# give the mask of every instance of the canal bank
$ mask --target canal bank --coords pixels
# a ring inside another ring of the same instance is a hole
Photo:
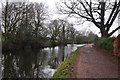
[[[55,78],[69,78],[70,77],[72,72],[73,72],[73,67],[76,62],[77,57],[79,54],[80,48],[83,47],[82,45],[81,47],[79,47],[73,52],[72,52],[70,56],[66,58],[64,62],[61,63],[61,64],[56,71],[53,76],[52,79]]]

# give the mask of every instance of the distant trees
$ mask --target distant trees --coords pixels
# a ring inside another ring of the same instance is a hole
[[[43,5],[45,4],[41,3],[39,4],[37,3],[34,4],[35,7],[34,12],[34,17],[35,15],[34,20],[35,25],[35,29],[34,33],[35,31],[35,35],[37,38],[39,34],[41,35],[43,34],[41,34],[43,29],[45,26],[44,25],[44,21],[47,17],[47,12],[48,14],[47,9],[47,7]]]
[[[74,43],[80,44],[89,43],[93,43],[98,36],[91,31],[87,32],[89,31],[80,31],[82,32],[77,32],[74,39],[76,40],[74,40],[75,42]]]
[[[67,28],[66,29],[66,38],[68,43],[75,43],[75,38],[77,35],[77,31],[73,26],[73,24],[69,24]]]
[[[64,14],[68,14],[70,16],[74,16],[78,18],[78,19],[81,18],[83,19],[81,20],[86,20],[92,22],[94,25],[95,23],[95,26],[99,28],[101,33],[101,37],[109,37],[115,32],[119,29],[120,29],[120,26],[119,26],[113,30],[114,31],[109,32],[111,27],[120,11],[120,1],[118,0],[108,1],[110,0],[97,0],[99,1],[93,0],[88,0],[90,1],[84,0],[63,0],[63,1],[58,8],[59,11]]]
[[[59,33],[61,25],[60,24],[58,20],[54,20],[50,22],[52,23],[49,24],[49,31],[50,35],[49,33],[51,45],[55,46],[55,44],[56,44],[58,40],[57,40],[60,33]]]
[[[48,32],[49,30],[49,35],[51,42],[52,45],[65,45],[69,43],[69,44],[80,43],[86,43],[93,42],[95,38],[97,35],[96,36],[93,32],[89,31],[91,32],[82,31],[84,32],[77,31],[74,27],[74,25],[65,20],[60,19],[56,19],[50,22],[52,23],[49,24],[49,28]],[[83,34],[85,33],[88,35]]]
[[[79,43],[83,40],[79,39],[82,37],[80,36],[85,36],[82,34],[74,28],[74,25],[70,23],[66,20],[62,19],[49,20],[49,23],[46,24],[47,19],[49,15],[48,14],[47,7],[42,3],[29,3],[29,4],[25,2],[6,2],[6,4],[7,5],[3,6],[2,16],[3,15],[2,21],[2,25],[3,31],[2,30],[3,38],[2,36],[3,45],[3,49],[12,49],[16,48],[18,49],[23,48],[21,49],[28,48],[40,48],[50,46],[54,46],[59,45],[63,46],[69,43],[71,44],[75,43]]]
[[[71,42],[74,41],[75,32],[74,34],[75,30],[76,31],[72,24],[71,25],[68,21],[60,19],[58,19],[51,21],[51,23],[49,25],[50,37],[52,45],[53,44],[57,43],[61,45],[67,45],[65,44],[69,43],[69,42],[71,38]]]

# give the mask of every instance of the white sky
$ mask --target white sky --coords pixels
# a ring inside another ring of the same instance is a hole
[[[42,2],[49,6],[50,12],[51,15],[53,19],[61,17],[61,15],[57,14],[57,9],[56,11],[55,3],[61,1],[59,0],[28,0],[31,2]],[[88,22],[86,22],[83,24],[74,26],[76,29],[80,31],[82,30],[86,31],[84,30],[88,31],[91,30],[92,31],[99,36],[102,34],[98,33],[101,31],[95,26],[93,26],[95,25]],[[117,27],[118,27],[118,21],[116,18],[116,21],[111,28],[111,30],[109,31],[111,31]],[[114,36],[118,35],[118,30],[117,32],[112,35],[116,35]],[[74,21],[73,18],[69,21],[72,22]]]
[[[36,2],[40,3],[41,2],[46,3],[44,4],[50,8],[48,9],[49,11],[50,16],[52,19],[64,17],[65,16],[57,14],[57,10],[55,4],[56,2],[60,2],[62,0],[27,0],[30,2]],[[84,24],[74,26],[77,30],[82,31],[80,30],[84,31],[82,30],[87,31],[91,30],[92,31],[99,36],[100,36],[100,33],[98,32],[100,32],[98,28],[93,25],[95,24],[90,24],[89,22],[85,22]],[[116,18],[116,21],[113,25],[110,31],[114,29],[116,29],[114,28],[118,26],[118,21]],[[74,18],[73,18],[68,21],[72,22],[74,21]],[[118,35],[118,30],[117,32],[113,35]],[[4,1],[6,0],[1,0]],[[17,0],[15,0],[17,1],[19,1]],[[0,7],[1,9],[1,5]],[[20,1],[22,0],[19,0]],[[0,4],[1,4],[1,3],[0,2]]]

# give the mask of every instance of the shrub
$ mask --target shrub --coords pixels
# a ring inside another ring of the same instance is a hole
[[[94,45],[95,43],[95,46],[106,49],[107,50],[110,52],[113,52],[113,47],[114,39],[116,38],[113,37],[111,38],[98,38],[96,39]]]

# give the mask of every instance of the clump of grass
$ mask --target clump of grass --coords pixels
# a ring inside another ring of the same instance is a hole
[[[53,75],[52,79],[55,78],[70,78],[71,72],[72,74],[73,65],[75,64],[77,56],[78,56],[80,50],[80,46],[76,51],[72,52],[72,53],[69,57],[65,59],[65,61],[61,63],[61,64],[58,68],[54,75]]]

